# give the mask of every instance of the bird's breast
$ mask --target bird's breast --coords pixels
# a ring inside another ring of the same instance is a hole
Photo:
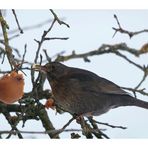
[[[63,101],[67,99],[69,93],[69,89],[66,84],[62,81],[57,82],[59,81],[54,81],[50,82],[51,87],[52,91],[52,92],[54,96],[57,101]]]
[[[57,81],[54,81],[50,82],[51,87],[54,98],[56,104],[61,107],[65,110],[72,113],[75,113],[74,109],[78,100],[77,101],[77,97],[76,95],[78,94],[75,94],[75,90],[73,86],[69,86],[69,82],[61,80]]]

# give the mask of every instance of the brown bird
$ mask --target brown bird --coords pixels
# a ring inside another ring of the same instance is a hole
[[[69,67],[57,62],[51,62],[43,66],[39,65],[35,65],[32,67],[36,70],[41,71],[46,73],[48,81],[49,81],[52,91],[54,98],[55,104],[60,107],[64,110],[76,115],[93,116],[101,115],[101,114],[105,113],[111,109],[118,107],[125,106],[135,106],[143,108],[148,109],[148,102],[143,101],[135,98],[123,90],[117,85],[110,81],[97,75],[96,74],[89,71],[77,68]]]

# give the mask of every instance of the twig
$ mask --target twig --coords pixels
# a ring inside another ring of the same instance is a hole
[[[72,117],[61,129],[55,131],[54,136],[56,136],[64,131],[66,127],[70,125],[70,123],[76,118]]]
[[[139,83],[135,88],[135,90],[139,88],[143,82],[144,82],[148,75],[145,71],[144,74],[144,75],[142,79]]]
[[[16,53],[18,56],[18,57],[22,57],[21,56],[18,49],[15,48],[9,45],[9,46],[11,50],[13,49]],[[2,40],[0,40],[0,43],[4,45],[5,47],[5,42]],[[11,40],[11,38],[8,38],[8,40]],[[5,51],[4,49],[3,51]]]
[[[46,37],[46,38],[43,39],[46,40],[68,40],[70,38],[66,37],[49,37],[51,38]]]
[[[50,133],[55,133],[59,131],[60,130],[62,129],[56,129],[56,130],[42,131],[24,131],[20,130],[18,131],[22,134],[50,134],[48,133],[52,134]],[[19,132],[12,130],[14,131],[10,130],[12,131],[6,130],[2,130],[1,132],[0,130],[0,135],[3,134],[14,134],[14,135],[18,133]],[[64,129],[63,132],[82,132],[82,129]],[[100,129],[103,130],[105,129]],[[95,131],[94,129],[93,132]]]
[[[41,41],[34,40],[38,43],[38,49],[37,49],[35,58],[34,63],[37,63],[37,61],[39,54],[42,44],[43,43],[45,38],[48,33],[49,32],[50,32],[53,26],[56,21],[55,19],[54,19],[51,25],[47,31],[44,31],[42,36]]]
[[[112,125],[107,123],[100,122],[93,119],[92,120],[92,121],[99,124],[108,126],[109,127],[114,128],[127,129],[127,127],[119,126]]]
[[[139,34],[148,32],[148,29],[146,29],[139,31],[132,32],[124,29],[122,28],[118,19],[117,15],[114,14],[114,17],[117,22],[119,28],[112,27],[113,30],[115,30],[115,34],[114,32],[113,37],[115,36],[117,32],[123,33],[128,35],[130,39],[131,37],[132,39],[132,37]]]
[[[101,137],[102,139],[102,135],[103,136],[108,139],[110,138],[105,134],[102,132],[101,132],[96,123],[95,121],[94,123],[93,117],[88,117],[88,119],[91,124],[94,130],[95,129],[95,131],[93,131],[93,133],[96,137],[100,139]]]
[[[62,25],[62,24],[67,26],[69,28],[71,27],[66,23],[60,20],[53,10],[51,8],[50,11],[53,15],[55,20],[61,25]]]
[[[72,117],[62,128],[63,131],[67,126],[69,126],[71,122],[76,118]]]
[[[48,62],[51,62],[51,59],[48,55],[46,50],[44,48],[43,51],[45,53],[46,59]]]
[[[17,131],[17,134],[20,139],[24,138],[23,137],[19,131],[16,126],[17,126],[18,122],[16,120],[15,122],[13,121],[11,116],[9,112],[7,111],[9,110],[3,109],[3,114],[7,120],[10,125],[12,129],[11,131]],[[12,133],[8,133],[10,134],[6,137],[9,138],[12,136]]]
[[[145,89],[137,89],[133,88],[135,89],[126,87],[122,87],[120,88],[124,89],[134,92],[140,93],[140,94],[148,96],[148,93],[143,90]]]
[[[10,72],[12,71],[1,71],[0,69],[0,74],[5,74]]]
[[[25,59],[25,56],[27,52],[27,44],[25,44],[24,49],[24,53],[22,59],[21,66],[21,68],[23,64]]]
[[[134,62],[129,59],[124,55],[119,52],[120,51],[115,51],[114,53],[119,56],[126,60],[127,61],[131,64],[132,64],[143,71],[144,70],[142,66]]]
[[[24,63],[25,57],[27,50],[27,44],[25,44],[24,49],[24,53],[22,59],[22,60],[18,67],[18,70],[20,70],[24,73],[25,77],[27,75],[22,71],[22,67]]]
[[[10,37],[9,36],[9,41],[20,36],[21,35],[17,34],[15,35],[14,35]]]
[[[4,62],[5,57],[6,53],[4,51],[1,64],[5,63]]]
[[[105,137],[106,139],[110,139],[108,136],[101,131],[99,131],[101,135]]]
[[[20,133],[25,134],[49,134],[54,133],[59,131],[61,129],[56,129],[58,130],[43,131],[19,131]],[[3,130],[5,131],[0,131],[0,134],[10,134],[10,133],[15,135],[17,132],[18,131],[11,131]],[[83,130],[81,129],[66,129],[62,131],[67,132],[75,132],[73,131],[77,132],[81,132]]]
[[[21,27],[20,26],[19,22],[17,18],[17,16],[14,9],[12,9],[13,14],[15,18],[18,28],[19,29],[21,34],[23,34],[23,31]]]
[[[22,27],[23,32],[24,31],[28,31],[31,30],[36,29],[50,23],[50,22],[53,20],[50,19],[46,20],[38,24],[28,26],[24,27]],[[9,34],[13,34],[18,32],[20,30],[17,29],[12,30],[8,31]],[[1,32],[0,35],[1,36],[2,36]],[[61,19],[63,19],[62,17]]]

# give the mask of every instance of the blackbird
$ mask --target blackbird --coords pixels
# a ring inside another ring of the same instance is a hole
[[[48,81],[49,81],[52,91],[54,98],[55,104],[60,107],[64,110],[67,111],[72,114],[78,115],[88,116],[86,117],[92,116],[96,116],[105,113],[111,109],[123,106],[135,106],[143,108],[148,109],[148,102],[143,101],[135,98],[133,97],[125,91],[121,89],[121,87],[106,79],[99,76],[92,72],[85,70],[66,66],[58,62],[50,62],[43,66],[39,65],[35,65],[32,67],[36,70],[46,73]]]

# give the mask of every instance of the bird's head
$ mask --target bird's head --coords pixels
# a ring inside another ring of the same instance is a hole
[[[43,72],[44,73],[47,75],[47,79],[50,80],[56,79],[60,77],[61,77],[61,75],[65,73],[65,71],[68,67],[58,62],[51,62],[49,63],[48,63],[42,66],[43,65],[40,65],[34,64],[32,67],[34,70]]]

